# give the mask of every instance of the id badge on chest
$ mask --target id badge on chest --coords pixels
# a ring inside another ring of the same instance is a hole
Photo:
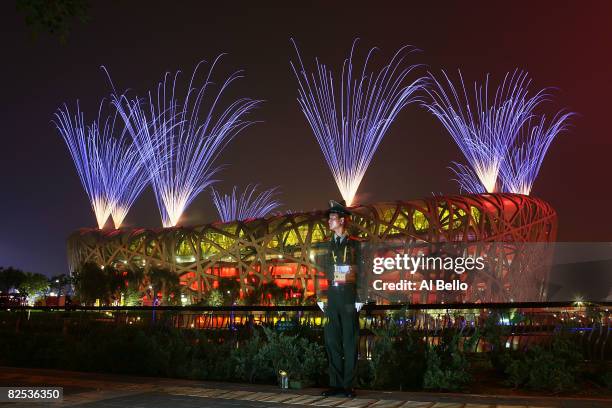
[[[346,277],[347,275],[350,271],[350,266],[348,265],[334,265],[334,282],[339,283],[346,283]]]

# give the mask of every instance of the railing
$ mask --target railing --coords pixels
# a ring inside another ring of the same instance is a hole
[[[503,344],[510,349],[521,349],[547,340],[553,334],[563,329],[574,334],[582,346],[586,357],[593,360],[612,359],[612,302],[583,303],[567,302],[524,302],[497,304],[439,304],[431,305],[415,304],[365,305],[360,315],[360,348],[362,356],[367,357],[375,339],[375,332],[388,329],[411,330],[421,335],[429,343],[435,344],[444,333],[450,330],[467,340],[476,333],[482,333],[493,325],[498,329]],[[275,326],[281,330],[290,330],[298,325],[307,326],[314,331],[321,330],[325,322],[324,314],[315,306],[232,306],[210,307],[205,306],[109,307],[68,306],[64,307],[21,307],[0,309],[0,328],[20,330],[32,325],[66,328],[92,322],[106,324],[148,327],[160,325],[180,329],[205,330],[234,330],[249,329],[256,325]],[[490,350],[490,346],[481,337],[473,347],[478,352]]]

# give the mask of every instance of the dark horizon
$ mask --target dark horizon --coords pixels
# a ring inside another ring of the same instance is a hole
[[[555,86],[554,100],[542,109],[550,115],[564,108],[578,113],[569,132],[559,135],[550,148],[531,194],[549,202],[559,212],[559,241],[612,241],[612,218],[604,214],[612,202],[612,192],[603,190],[612,141],[607,134],[607,96],[612,94],[610,45],[612,26],[608,23],[612,5],[601,1],[582,8],[579,3],[524,2],[511,8],[482,2],[461,8],[461,4],[389,7],[317,3],[293,8],[277,1],[274,5],[207,6],[196,1],[167,6],[142,2],[93,4],[87,24],[75,23],[65,45],[47,34],[31,41],[23,15],[17,12],[13,2],[3,3],[4,91],[2,159],[0,163],[1,211],[4,220],[0,234],[0,264],[50,276],[67,272],[65,240],[76,229],[96,226],[94,216],[63,141],[50,122],[56,109],[65,102],[73,107],[78,99],[87,119],[94,116],[100,99],[111,91],[101,65],[107,67],[118,89],[130,88],[141,95],[156,85],[166,71],[182,70],[188,77],[198,61],[226,53],[217,77],[242,68],[246,76],[234,84],[232,93],[267,101],[250,116],[261,122],[241,133],[226,150],[219,164],[227,164],[216,187],[226,193],[235,185],[258,183],[265,188],[279,185],[285,210],[305,211],[324,208],[328,199],[340,196],[313,135],[297,103],[297,84],[288,62],[296,56],[289,38],[295,38],[305,63],[311,66],[316,56],[338,72],[354,38],[360,37],[359,56],[375,45],[380,48],[372,63],[377,69],[400,47],[409,43],[423,51],[412,55],[411,62],[428,65],[424,71],[456,73],[459,67],[467,83],[482,81],[489,72],[494,87],[507,72],[519,68],[530,72],[533,90]],[[416,199],[436,194],[458,194],[458,188],[447,168],[452,161],[464,161],[461,153],[441,124],[430,114],[415,104],[401,112],[386,134],[359,188],[359,203]],[[127,216],[125,226],[161,227],[161,220],[150,187],[136,202]],[[197,225],[218,219],[207,190],[186,209],[181,225]]]

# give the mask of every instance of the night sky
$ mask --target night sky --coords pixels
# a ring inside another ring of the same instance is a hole
[[[381,48],[373,62],[377,69],[402,45],[409,44],[423,50],[412,58],[434,72],[444,68],[454,74],[459,67],[467,81],[482,80],[490,72],[494,84],[515,67],[530,71],[534,89],[556,86],[555,100],[543,109],[551,115],[563,107],[579,113],[570,132],[559,136],[550,149],[532,194],[550,202],[559,212],[559,241],[612,241],[611,193],[609,180],[612,146],[610,119],[612,84],[612,3],[603,1],[581,2],[545,1],[507,2],[435,2],[427,7],[414,2],[367,2],[368,6],[354,2],[323,2],[291,8],[284,2],[228,2],[232,6],[212,7],[210,2],[94,2],[88,24],[75,23],[65,46],[46,34],[32,41],[22,15],[17,12],[13,1],[0,2],[2,52],[0,194],[0,265],[53,275],[67,272],[65,240],[77,228],[95,226],[95,219],[64,144],[51,122],[55,110],[65,102],[73,106],[78,98],[88,120],[93,119],[100,99],[111,91],[100,66],[106,65],[118,89],[130,88],[142,96],[167,72],[180,69],[189,75],[197,62],[226,52],[217,77],[244,68],[246,77],[233,85],[234,94],[267,101],[251,117],[262,122],[245,131],[227,148],[219,164],[228,164],[217,187],[226,193],[232,186],[258,182],[264,187],[280,186],[285,209],[306,210],[325,207],[328,199],[340,196],[314,137],[296,101],[297,85],[288,61],[295,56],[289,37],[295,38],[308,65],[317,56],[338,72],[355,36],[360,38],[360,56],[372,45]],[[420,107],[412,105],[403,110],[383,140],[359,189],[359,203],[426,197],[434,193],[458,193],[447,166],[454,160],[463,161],[462,155],[440,123]],[[146,190],[127,216],[126,226],[161,227],[161,222],[151,190]],[[182,225],[205,223],[217,219],[208,191],[196,198],[183,217]]]

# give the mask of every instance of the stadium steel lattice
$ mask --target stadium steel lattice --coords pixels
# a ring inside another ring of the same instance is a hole
[[[390,202],[352,207],[351,233],[362,238],[367,248],[365,259],[391,253],[457,253],[485,256],[491,263],[485,272],[460,274],[460,279],[468,283],[470,289],[466,292],[445,292],[417,291],[400,300],[418,303],[492,301],[496,302],[545,300],[548,269],[545,261],[550,254],[546,244],[556,240],[557,216],[553,208],[542,200],[527,195],[497,194],[438,196],[418,200]],[[243,291],[254,281],[248,277],[257,276],[259,283],[274,281],[280,286],[292,285],[302,289],[306,296],[325,289],[327,284],[317,266],[319,245],[328,235],[325,211],[296,213],[229,223],[213,223],[199,226],[158,229],[131,229],[109,230],[85,229],[73,233],[68,240],[68,254],[71,271],[75,273],[86,261],[104,265],[168,268],[179,275],[183,284],[190,289],[193,300],[201,299],[220,277],[238,277]],[[450,279],[447,271],[411,275],[407,279]],[[392,302],[393,296],[373,294],[373,299],[380,303]],[[385,279],[398,278],[390,274]]]

